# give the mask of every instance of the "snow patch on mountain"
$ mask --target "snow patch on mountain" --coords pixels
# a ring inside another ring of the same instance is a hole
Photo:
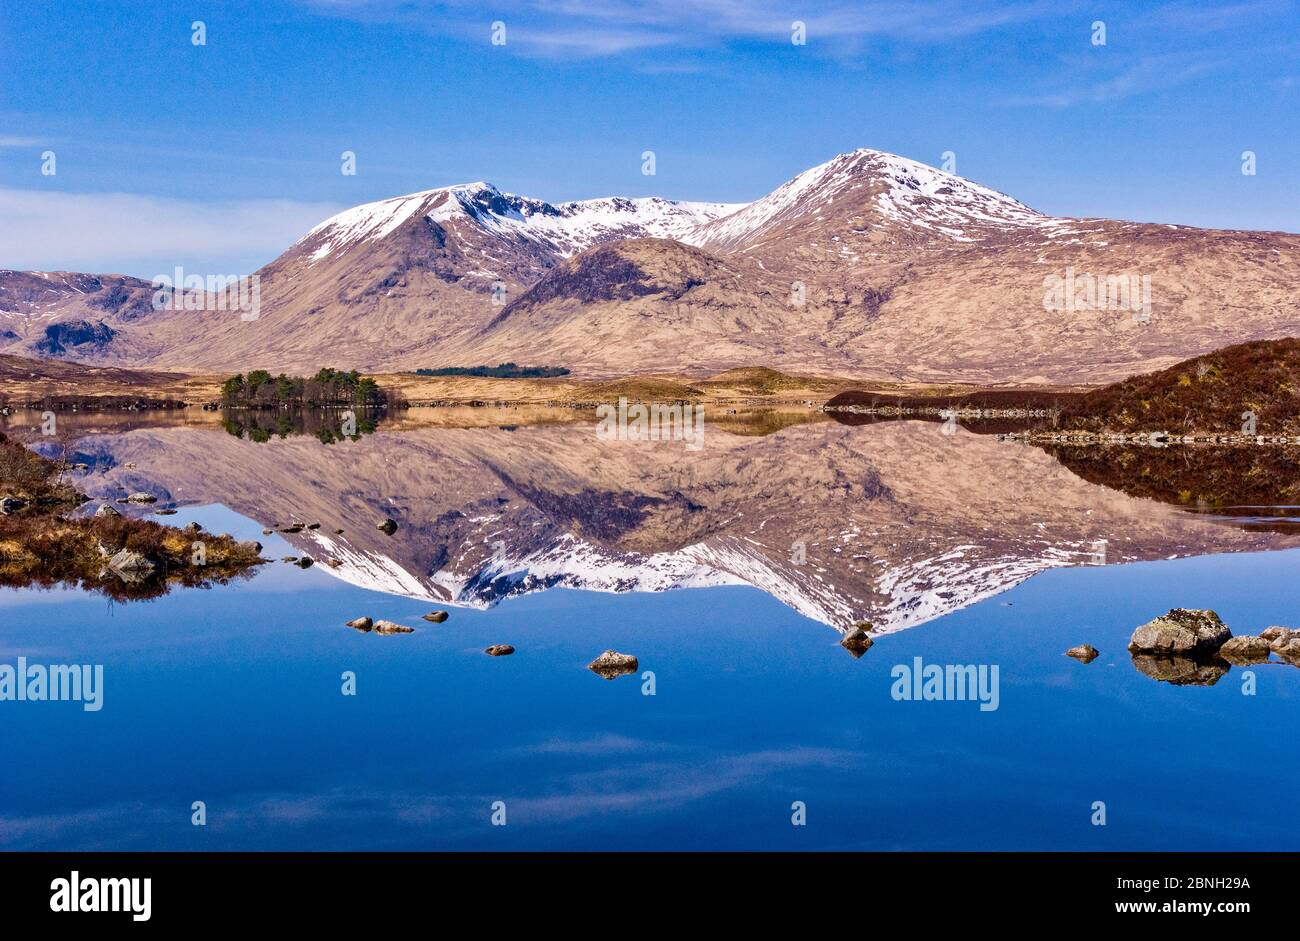
[[[649,592],[743,584],[742,579],[702,564],[686,552],[640,555],[611,552],[566,533],[542,549],[516,554],[502,548],[480,563],[471,565],[472,571],[456,571],[448,567],[425,576],[405,570],[398,562],[380,553],[359,550],[316,530],[307,535],[317,546],[316,556],[339,563],[325,566],[324,571],[360,588],[421,600],[435,601],[465,608],[485,610],[507,597],[558,587],[604,592]]]
[[[705,565],[729,573],[739,583],[754,587],[774,597],[803,616],[832,626],[845,627],[854,620],[854,612],[864,604],[861,599],[850,598],[810,570],[795,570],[773,565],[772,560],[758,548],[749,548],[742,540],[728,539],[711,545],[699,544],[683,548],[682,554]]]
[[[878,578],[879,589],[889,599],[876,625],[877,630],[886,633],[907,629],[967,607],[1010,589],[1038,573],[1053,568],[1086,564],[1095,556],[1089,545],[1067,546],[1044,544],[1039,555],[1027,557],[1004,556],[981,560],[978,546],[964,546],[933,559],[920,559],[886,569]]]
[[[765,235],[809,214],[817,215],[848,199],[857,207],[874,206],[881,223],[925,229],[958,241],[973,241],[999,230],[1061,226],[1066,221],[1043,215],[1009,196],[908,158],[864,148],[845,154],[803,172],[764,197],[726,217],[705,224],[681,237],[688,244],[724,251],[751,247]]]
[[[525,239],[564,258],[600,242],[618,239],[653,237],[675,239],[709,221],[733,213],[746,204],[675,201],[656,197],[634,198],[612,197],[556,204],[502,192],[484,181],[435,189],[358,206],[330,218],[310,230],[298,244],[314,247],[309,258],[313,263],[363,243],[388,236],[406,222],[421,215],[439,226],[471,225],[477,230],[502,239]]]
[[[309,531],[305,534],[317,545],[317,557],[338,561],[338,566],[325,566],[323,570],[351,584],[364,589],[421,600],[446,601],[447,596],[398,564],[395,560],[379,553],[357,549],[317,531]]]

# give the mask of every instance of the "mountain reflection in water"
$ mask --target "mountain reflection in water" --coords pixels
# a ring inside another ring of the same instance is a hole
[[[924,421],[904,420],[849,426],[810,412],[803,420],[765,416],[756,431],[739,416],[710,418],[702,451],[689,452],[675,442],[598,441],[591,421],[528,425],[505,409],[473,428],[433,427],[427,417],[396,419],[328,447],[301,435],[234,436],[216,425],[161,425],[101,431],[78,439],[69,458],[89,465],[76,483],[101,500],[143,489],[176,506],[222,504],[271,528],[320,523],[286,538],[336,577],[366,588],[447,604],[483,608],[513,596],[557,586],[613,592],[733,585],[753,585],[810,618],[841,628],[866,619],[883,633],[920,624],[1000,592],[1047,568],[1290,547],[1300,540],[1288,532],[1255,531],[1220,518],[1188,512],[1146,473],[1134,497],[1113,464],[1103,473],[1093,458],[1061,461],[1043,449]],[[1225,500],[1234,487],[1220,475],[1212,494]],[[392,536],[376,528],[387,517],[399,523]]]

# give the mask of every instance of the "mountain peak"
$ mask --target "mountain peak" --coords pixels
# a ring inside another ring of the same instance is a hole
[[[861,148],[838,155],[797,175],[765,197],[729,217],[701,227],[686,238],[692,244],[718,251],[742,250],[777,236],[796,223],[803,227],[810,215],[836,221],[840,230],[867,235],[883,235],[892,230],[956,241],[975,241],[1000,231],[1043,225],[1054,221],[1004,194],[909,158],[867,148]]]

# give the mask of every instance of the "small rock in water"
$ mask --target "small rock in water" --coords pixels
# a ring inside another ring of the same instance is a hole
[[[370,617],[361,617],[356,619],[346,622],[346,626],[363,632],[367,632],[371,631],[374,625]]]
[[[177,511],[175,509],[167,508],[159,508],[154,511],[156,515],[165,516],[176,515]]]
[[[1300,630],[1277,626],[1267,628],[1260,633],[1260,638],[1268,642],[1272,650],[1276,651],[1285,646],[1292,640],[1300,637]]]
[[[608,680],[612,680],[619,676],[635,673],[639,668],[639,662],[636,656],[618,652],[612,649],[605,651],[588,665],[589,669]]]
[[[138,552],[124,548],[112,556],[107,563],[109,569],[119,576],[124,582],[131,583],[142,580],[154,572],[155,565]]]
[[[334,531],[336,535],[342,535],[345,531],[341,528],[339,528]]]
[[[514,653],[515,649],[512,645],[504,644],[491,645],[485,649],[485,653],[493,657],[509,655]]]
[[[374,622],[373,628],[376,633],[385,634],[414,633],[414,628],[385,620]]]
[[[308,524],[306,528],[310,530],[315,530],[320,528],[321,524],[317,522]]]
[[[273,530],[265,527],[262,531],[262,535],[268,535],[268,536],[273,534]]]
[[[1079,660],[1085,663],[1089,663],[1099,656],[1099,652],[1096,648],[1089,644],[1082,644],[1066,650],[1066,655]]]
[[[337,559],[332,558],[325,561],[327,565],[332,568],[336,568],[340,567],[343,563]]]
[[[429,613],[422,616],[423,620],[433,623],[441,623],[446,622],[449,616],[447,612],[442,610]]]
[[[398,529],[398,525],[396,521],[390,518],[386,518],[382,523],[378,524],[377,528],[388,535],[392,535]]]
[[[870,622],[859,622],[845,634],[839,644],[851,653],[856,659],[864,655],[874,642],[867,632],[871,627]]]
[[[1218,655],[1230,663],[1238,665],[1263,662],[1269,660],[1270,650],[1269,642],[1261,637],[1257,637],[1245,635],[1238,635],[1232,637],[1219,648]]]
[[[296,560],[295,563],[300,569],[306,569],[310,567],[314,564],[314,560],[311,557],[305,556]]]
[[[1275,643],[1272,649],[1279,657],[1294,665],[1300,666],[1300,636],[1294,636],[1281,642]]]
[[[144,505],[156,503],[158,498],[155,495],[144,492],[136,492],[129,495],[126,499],[128,503]]]
[[[302,524],[294,524],[280,529],[280,533],[291,534],[301,533],[303,529]]]
[[[1172,609],[1165,615],[1154,619],[1136,629],[1128,646],[1128,651],[1173,656],[1208,656],[1213,654],[1233,635],[1214,610]]]

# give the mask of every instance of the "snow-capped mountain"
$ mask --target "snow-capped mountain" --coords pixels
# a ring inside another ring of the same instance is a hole
[[[682,202],[653,197],[637,198],[612,197],[557,204],[502,192],[487,182],[476,182],[435,189],[357,206],[326,220],[308,232],[297,246],[309,249],[312,263],[368,241],[384,238],[410,219],[423,218],[439,226],[471,226],[509,243],[524,240],[557,257],[566,257],[596,244],[617,239],[651,237],[675,239],[708,222],[741,209],[745,204]]]
[[[801,231],[810,222],[821,226],[833,216],[843,217],[845,233],[866,232],[877,237],[893,226],[957,241],[972,241],[1010,230],[1056,228],[1065,222],[1038,213],[1009,196],[913,160],[878,151],[859,149],[807,170],[764,197],[717,221],[707,222],[685,235],[681,240],[717,253],[748,249],[784,233]]]
[[[860,149],[803,172],[752,204],[682,235],[693,254],[665,242],[639,241],[597,246],[555,267],[469,343],[444,348],[450,362],[473,354],[493,362],[522,355],[596,376],[667,369],[705,374],[759,363],[787,370],[924,382],[1101,384],[1247,340],[1291,336],[1300,324],[1300,236],[1043,215],[1002,193],[902,157]],[[1069,283],[1080,294],[1065,305],[1048,296],[1053,284]],[[1117,295],[1114,283],[1138,289]]]
[[[741,365],[917,381],[1099,383],[1154,369],[1234,343],[1293,335],[1300,320],[1300,236],[1044,215],[992,189],[903,157],[866,149],[845,153],[800,174],[751,204],[693,203],[619,197],[554,204],[475,183],[444,187],[358,206],[321,223],[260,271],[261,315],[250,321],[219,311],[156,313],[144,307],[147,286],[107,277],[0,273],[0,350],[99,363],[181,369],[313,371],[325,364],[380,371],[512,361],[570,368],[577,377],[602,378],[642,373],[710,374]],[[1081,284],[1141,283],[1136,302],[1093,295],[1066,307],[1046,302],[1047,284],[1068,279]]]

